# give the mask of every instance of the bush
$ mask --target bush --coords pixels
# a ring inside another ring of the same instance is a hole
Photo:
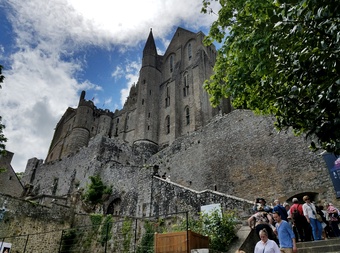
[[[209,213],[211,214],[201,213],[198,218],[189,218],[188,223],[189,229],[192,231],[202,235],[208,236],[210,244],[209,248],[213,250],[222,251],[226,251],[232,242],[236,237],[235,229],[236,227],[236,215],[232,212],[227,212],[221,213],[216,210]],[[186,230],[186,221],[183,221],[181,225],[175,230],[181,231]]]
[[[83,198],[85,201],[86,202],[93,205],[99,204],[103,202],[103,195],[106,194],[110,195],[112,192],[112,188],[104,185],[99,175],[94,175],[96,176],[90,176],[91,183],[90,184],[88,187],[87,191],[84,193]]]

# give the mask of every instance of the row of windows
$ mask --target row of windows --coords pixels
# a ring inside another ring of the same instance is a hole
[[[169,134],[170,132],[170,117],[168,114],[165,119],[165,130],[166,134]],[[190,112],[189,107],[185,107],[185,124],[188,125],[190,124]],[[118,127],[116,127],[114,136],[118,136]],[[149,119],[151,115],[149,111],[148,116]],[[117,118],[116,122],[119,123],[119,118]],[[149,127],[148,125],[147,130],[150,130],[150,126]],[[50,158],[51,158],[53,154],[51,154]],[[170,102],[170,97],[169,99],[169,104]]]
[[[189,94],[189,87],[188,80],[188,76],[187,72],[184,76],[184,82],[183,93],[183,97],[187,97]],[[165,106],[165,107],[169,107],[170,105],[170,88],[168,85],[166,88]]]

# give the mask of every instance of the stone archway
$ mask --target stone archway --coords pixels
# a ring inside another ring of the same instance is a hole
[[[285,202],[291,203],[293,198],[297,198],[302,205],[304,203],[303,198],[303,196],[308,195],[310,198],[312,202],[317,201],[318,199],[319,192],[311,191],[306,191],[304,192],[300,192],[290,196],[289,198],[285,198],[282,202],[282,203]]]
[[[110,214],[114,216],[116,216],[120,215],[121,199],[119,198],[114,199],[109,205],[108,205],[106,214]]]

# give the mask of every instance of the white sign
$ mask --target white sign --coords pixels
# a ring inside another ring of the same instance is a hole
[[[11,252],[11,248],[12,244],[11,243],[1,242],[0,243],[0,253],[9,253]]]
[[[204,216],[204,214],[210,215],[215,211],[217,211],[219,215],[222,215],[221,205],[219,204],[209,204],[211,205],[207,205],[201,206],[201,212]]]

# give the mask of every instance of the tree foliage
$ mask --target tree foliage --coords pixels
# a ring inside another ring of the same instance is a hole
[[[87,190],[84,194],[83,197],[85,201],[86,202],[92,205],[96,205],[102,203],[104,195],[106,194],[110,195],[112,192],[112,188],[104,185],[99,175],[93,175],[95,176],[90,176],[91,183],[89,185]]]
[[[1,123],[2,119],[1,115],[0,117],[0,156],[3,152],[4,154],[5,148],[5,142],[7,142],[7,138],[5,137],[3,133],[3,130],[5,127],[6,126]],[[4,76],[2,73],[2,69],[3,67],[4,66],[0,65],[0,89],[2,88],[1,83],[3,83],[5,77]]]
[[[209,248],[215,250],[219,251],[226,252],[235,238],[236,238],[236,234],[235,230],[236,226],[236,217],[234,212],[221,212],[215,209],[210,213],[200,213],[199,219],[190,217],[188,221],[188,225],[190,230],[202,235],[209,236]],[[179,231],[184,231],[188,228],[185,220],[178,228]]]
[[[323,149],[336,154],[340,154],[340,78],[340,2],[328,0],[256,0],[219,0],[221,8],[218,12],[218,18],[212,25],[205,42],[208,45],[216,41],[221,44],[214,69],[215,73],[205,84],[205,88],[210,95],[212,104],[217,105],[222,97],[230,97],[235,108],[250,109],[257,113],[274,115],[277,119],[275,124],[280,130],[292,127],[296,134],[304,134],[312,139],[310,147],[314,150]],[[203,0],[203,12],[209,12],[211,0]]]

